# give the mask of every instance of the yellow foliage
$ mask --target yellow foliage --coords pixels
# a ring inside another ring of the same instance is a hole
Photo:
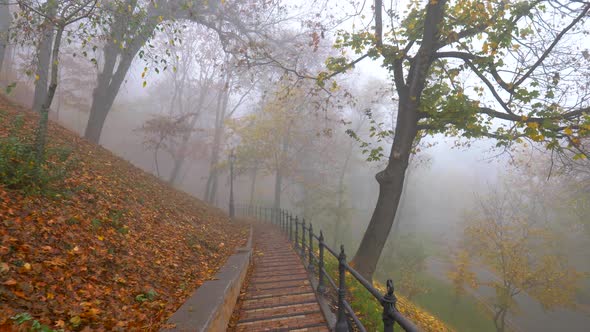
[[[440,320],[425,310],[413,303],[403,296],[396,294],[397,302],[396,308],[406,317],[417,325],[423,332],[452,332],[453,330]],[[375,287],[382,293],[386,293],[386,287],[379,283],[375,283]]]
[[[565,258],[557,256],[550,251],[556,236],[548,230],[537,225],[529,220],[508,215],[500,217],[489,212],[480,219],[476,220],[465,228],[465,239],[467,248],[472,258],[477,259],[496,274],[498,278],[494,280],[485,280],[485,284],[496,289],[496,304],[501,307],[513,312],[518,309],[517,304],[512,298],[520,292],[525,292],[539,301],[544,308],[548,309],[561,306],[568,306],[573,304],[578,282],[583,275],[567,265]],[[469,284],[474,276],[460,276],[470,263],[466,253],[459,256],[456,263],[457,269],[451,276],[452,280],[457,283]]]

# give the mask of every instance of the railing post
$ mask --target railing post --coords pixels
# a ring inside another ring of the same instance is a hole
[[[318,282],[317,291],[320,294],[324,294],[326,290],[325,288],[324,281],[324,238],[323,233],[320,229],[319,244],[319,255],[318,268],[319,278]]]
[[[393,314],[395,310],[395,305],[397,300],[394,294],[394,289],[392,280],[388,279],[386,284],[387,286],[387,293],[383,297],[381,304],[383,307],[382,318],[384,326],[384,332],[394,332],[394,327],[395,321],[393,317]]]
[[[344,247],[342,244],[340,254],[338,258],[339,262],[339,277],[338,300],[338,304],[337,321],[335,327],[335,332],[349,332],[348,325],[346,315],[346,310],[344,304],[345,297],[346,293],[346,283],[345,276],[346,270],[345,266],[346,262],[346,256],[344,252]]]
[[[293,241],[293,236],[292,238],[293,232],[293,219],[291,214],[289,213],[288,212],[288,216],[289,230],[289,240],[292,241]]]
[[[310,221],[309,228],[309,255],[308,270],[313,273],[314,269],[313,250],[313,228],[311,223]]]
[[[305,222],[305,218],[302,218],[302,238],[301,251],[301,255],[303,258],[304,261],[305,259],[305,241],[306,235],[305,230],[306,232]]]
[[[299,246],[299,240],[298,231],[299,225],[298,216],[296,216],[295,219],[295,250],[297,253]]]

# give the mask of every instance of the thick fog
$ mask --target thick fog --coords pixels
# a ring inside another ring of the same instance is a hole
[[[287,15],[286,24],[276,29],[268,51],[272,59],[253,59],[251,64],[227,48],[217,34],[194,22],[182,20],[153,34],[142,58],[135,56],[110,109],[98,142],[103,147],[175,187],[224,210],[229,210],[229,155],[236,154],[234,188],[235,202],[242,206],[280,207],[297,213],[323,231],[330,246],[336,248],[343,244],[351,259],[357,250],[377,204],[380,186],[374,176],[386,167],[396,125],[398,98],[391,73],[385,69],[381,60],[364,59],[359,65],[320,84],[313,78],[324,69],[327,57],[338,56],[340,51],[332,47],[340,29],[350,27],[349,14],[339,13],[340,24],[325,25],[325,36],[313,35],[302,22],[313,8],[299,8],[300,15]],[[374,277],[381,283],[387,278],[402,279],[400,267],[416,257],[417,265],[408,267],[419,285],[401,282],[400,293],[416,286],[414,297],[419,304],[429,293],[429,281],[435,279],[452,288],[448,273],[466,242],[466,229],[477,220],[490,220],[482,206],[491,207],[493,199],[508,201],[515,219],[529,219],[546,228],[560,244],[546,252],[562,254],[568,265],[584,275],[579,282],[573,307],[546,314],[537,300],[524,294],[516,299],[522,309],[520,314],[509,314],[514,331],[555,331],[559,323],[570,331],[581,331],[590,324],[590,282],[586,274],[590,272],[588,220],[587,159],[579,159],[573,164],[552,154],[543,144],[527,140],[500,147],[493,138],[467,138],[437,133],[418,138],[412,152],[398,209]],[[85,135],[99,73],[105,65],[102,42],[98,38],[95,49],[82,56],[79,40],[64,46],[61,52],[59,84],[49,115],[51,119],[81,136]],[[7,97],[27,107],[32,107],[36,76],[27,72],[34,66],[34,44],[8,45],[0,78],[0,87],[18,83]],[[482,286],[467,293],[483,302],[494,295],[488,286]],[[481,274],[500,272],[482,266],[475,268]],[[464,77],[467,86],[477,76]],[[372,150],[382,154],[370,161]],[[324,12],[316,16],[323,20],[330,17]],[[406,248],[417,255],[404,256]],[[493,98],[487,92],[481,99]],[[462,319],[454,316],[452,324]],[[169,42],[177,37],[183,41]]]

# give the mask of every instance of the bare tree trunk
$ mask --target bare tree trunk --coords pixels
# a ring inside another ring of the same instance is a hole
[[[9,9],[8,0],[0,0],[0,71],[1,71],[3,63],[6,50],[9,40],[9,31],[11,23],[12,17]]]
[[[186,151],[188,148],[188,144],[190,139],[192,135],[192,132],[187,132],[187,133],[183,135],[181,144],[179,150],[178,155],[174,159],[174,163],[173,168],[168,181],[172,185],[174,185],[176,181],[184,163],[186,159]],[[206,96],[206,95],[209,90],[203,87],[199,95],[198,104],[196,108],[196,114],[192,116],[191,121],[189,126],[192,131],[196,124],[202,109]]]
[[[274,195],[273,208],[278,210],[281,206],[281,200],[282,182],[283,178],[281,170],[281,167],[278,167],[275,171],[275,180]]]
[[[507,311],[505,308],[501,308],[495,313],[494,318],[494,324],[497,332],[504,332],[505,330],[505,319]]]
[[[128,32],[130,21],[127,11],[116,11],[114,22],[110,27],[111,37],[107,42],[103,50],[104,58],[104,64],[102,69],[97,75],[97,85],[94,90],[90,113],[84,135],[85,138],[94,143],[98,144],[105,121],[134,58],[152,34],[157,24],[156,19],[157,9],[152,2],[148,10],[147,14],[148,20],[136,31],[134,31],[133,36],[126,47],[122,50],[116,42],[125,40]],[[137,0],[126,0],[127,5],[132,9],[137,6]]]
[[[366,279],[371,280],[381,253],[391,229],[395,216],[403,188],[405,173],[407,167],[413,139],[415,135],[417,119],[413,125],[414,129],[411,128],[412,124],[408,122],[408,126],[404,131],[401,127],[395,134],[401,136],[402,131],[406,132],[404,135],[404,144],[397,142],[393,143],[390,159],[386,169],[380,172],[376,175],[376,179],[379,184],[379,194],[376,206],[373,215],[356,254],[352,262],[353,265]]]
[[[156,146],[154,150],[154,160],[155,164],[156,172],[157,177],[160,178],[159,164],[158,159],[158,152],[162,141],[160,141]]]
[[[398,208],[399,211],[396,214],[394,218],[393,231],[392,229],[393,240],[396,241],[396,234],[397,236],[401,225],[401,223],[404,219],[403,215],[406,199],[407,185],[404,184]],[[389,251],[389,255],[392,257],[395,257],[394,254],[396,250],[395,242]],[[397,262],[394,259],[391,265],[392,270],[395,270]],[[411,173],[411,169],[406,170],[406,175],[409,179]]]
[[[275,171],[275,178],[274,199],[273,203],[272,218],[277,218],[278,216],[274,215],[281,207],[282,181],[283,183],[283,173],[285,166],[285,162],[284,158],[287,156],[287,152],[289,147],[289,129],[282,138],[282,146],[280,154],[277,163]],[[304,215],[305,213],[305,205],[304,207]]]
[[[214,203],[217,190],[218,165],[221,146],[224,130],[224,123],[226,111],[229,100],[229,89],[230,75],[226,73],[225,85],[224,83],[225,89],[219,93],[219,97],[217,105],[214,134],[214,138],[210,163],[209,176],[207,182],[205,200],[209,203]]]
[[[338,186],[338,200],[337,209],[336,220],[334,228],[333,243],[333,247],[338,248],[337,242],[340,237],[340,227],[343,220],[343,214],[342,210],[344,209],[344,178],[347,171],[353,149],[353,143],[351,142],[347,151],[346,157],[343,164],[342,168],[340,172]]]
[[[397,119],[394,140],[386,168],[375,176],[379,185],[379,194],[375,209],[360,245],[351,263],[367,280],[371,281],[381,254],[392,227],[402,194],[406,170],[408,166],[412,147],[418,132],[419,106],[421,94],[424,89],[439,37],[439,30],[444,14],[445,0],[441,0],[434,2],[429,2],[426,9],[425,24],[422,43],[410,68],[407,77],[407,82],[404,82],[403,66],[400,61],[394,65],[394,77],[399,98]]]
[[[59,59],[58,59],[62,35],[65,27],[58,27],[52,51],[51,81],[44,102],[41,107],[41,112],[38,125],[35,144],[36,150],[36,160],[37,164],[36,167],[40,168],[45,159],[45,150],[47,137],[48,121],[48,113],[53,100],[58,83],[58,74],[57,76]]]
[[[257,167],[254,167],[252,172],[251,179],[252,179],[250,189],[249,207],[253,206],[254,201],[255,189],[258,171]]]
[[[48,93],[48,87],[49,73],[52,54],[52,47],[54,43],[54,27],[48,19],[45,19],[45,28],[43,32],[43,36],[37,50],[37,67],[35,75],[35,85],[32,109],[36,112],[41,112],[42,105],[46,100]],[[58,8],[54,5],[47,8],[47,17],[54,17]]]
[[[105,63],[102,71],[98,74],[97,81],[97,85],[93,92],[93,98],[88,121],[85,132],[84,137],[98,145],[101,133],[108,114],[130,67],[133,59],[139,48],[132,50],[126,49],[130,53],[123,55],[122,59],[120,60],[116,69],[115,68],[119,54],[114,45],[109,44],[104,48]]]

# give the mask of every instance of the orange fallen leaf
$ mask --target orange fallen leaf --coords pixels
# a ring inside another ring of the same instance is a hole
[[[12,279],[10,279],[8,280],[4,282],[3,281],[3,285],[9,286],[13,286],[17,284],[16,280]]]

